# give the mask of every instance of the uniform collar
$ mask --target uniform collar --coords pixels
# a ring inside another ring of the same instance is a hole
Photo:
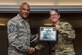
[[[20,14],[17,14],[18,19],[24,21],[25,21],[21,16]]]

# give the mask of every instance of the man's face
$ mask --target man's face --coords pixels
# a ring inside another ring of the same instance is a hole
[[[25,20],[27,18],[30,12],[30,8],[29,5],[25,4],[23,4],[20,8],[20,14]]]
[[[53,22],[57,22],[59,20],[60,16],[56,11],[50,11],[50,18]]]

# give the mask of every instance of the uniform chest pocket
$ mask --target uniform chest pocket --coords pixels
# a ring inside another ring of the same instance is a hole
[[[27,32],[27,29],[25,24],[24,23],[20,23],[18,27],[19,29],[19,31],[26,32]]]

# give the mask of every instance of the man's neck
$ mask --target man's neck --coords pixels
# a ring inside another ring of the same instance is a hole
[[[20,13],[19,14],[22,18],[22,19],[26,21],[27,19],[23,17],[22,16]]]

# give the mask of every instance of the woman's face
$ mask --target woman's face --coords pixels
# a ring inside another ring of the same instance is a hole
[[[54,22],[55,22],[59,21],[60,15],[54,10],[52,11],[50,11],[50,19]]]

